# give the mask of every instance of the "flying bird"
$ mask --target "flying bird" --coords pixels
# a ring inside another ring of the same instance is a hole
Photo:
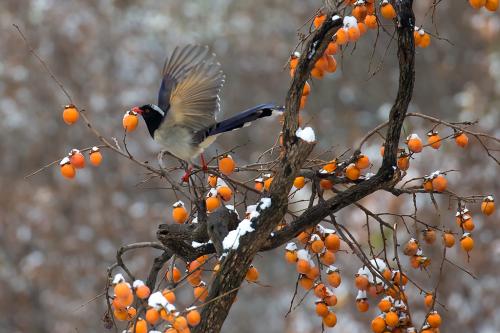
[[[218,122],[216,117],[220,110],[219,95],[225,79],[220,63],[216,61],[215,54],[209,52],[208,47],[196,45],[189,45],[182,47],[176,47],[171,55],[165,62],[162,73],[163,78],[160,87],[157,104],[148,104],[131,109],[142,116],[153,139],[161,145],[163,149],[180,159],[192,164],[194,159],[199,155],[222,134],[249,125],[252,121],[283,111],[283,108],[272,104],[262,104],[249,109],[225,120]],[[206,167],[204,160],[201,154],[203,166]]]

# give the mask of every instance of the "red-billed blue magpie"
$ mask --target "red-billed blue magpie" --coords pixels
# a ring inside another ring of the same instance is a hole
[[[215,55],[208,52],[208,47],[188,45],[182,48],[176,47],[170,57],[165,62],[163,70],[163,77],[160,88],[157,105],[149,104],[131,109],[142,116],[153,139],[162,145],[165,150],[183,160],[190,162],[214,142],[218,135],[249,125],[254,120],[271,115],[275,112],[282,112],[284,108],[269,104],[262,104],[242,112],[228,119],[217,122],[216,117],[220,109],[219,100],[219,94],[225,79],[221,66],[215,59]]]

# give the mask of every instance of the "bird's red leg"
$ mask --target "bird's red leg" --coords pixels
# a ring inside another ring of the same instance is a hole
[[[208,165],[206,163],[203,153],[200,154],[200,158],[202,165],[202,170],[204,171],[208,171]]]
[[[187,183],[189,180],[190,174],[191,176],[192,166],[189,166],[186,171],[186,172],[182,178],[181,177],[182,181],[183,182]]]

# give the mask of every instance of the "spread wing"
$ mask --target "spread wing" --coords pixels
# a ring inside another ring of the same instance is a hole
[[[163,110],[167,111],[168,125],[179,125],[187,127],[194,131],[205,128],[215,123],[215,115],[219,110],[219,93],[225,78],[220,65],[215,59],[215,55],[208,53],[208,47],[189,45],[181,48],[176,47],[171,56],[165,63],[162,83],[160,88],[158,104]]]

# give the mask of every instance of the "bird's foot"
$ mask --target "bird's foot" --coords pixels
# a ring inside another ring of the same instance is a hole
[[[206,162],[203,154],[200,154],[200,158],[202,166],[202,170],[205,172],[208,171],[208,166]]]
[[[183,183],[188,183],[189,181],[189,179],[191,175],[192,167],[189,167],[186,171],[184,175],[181,179]]]

